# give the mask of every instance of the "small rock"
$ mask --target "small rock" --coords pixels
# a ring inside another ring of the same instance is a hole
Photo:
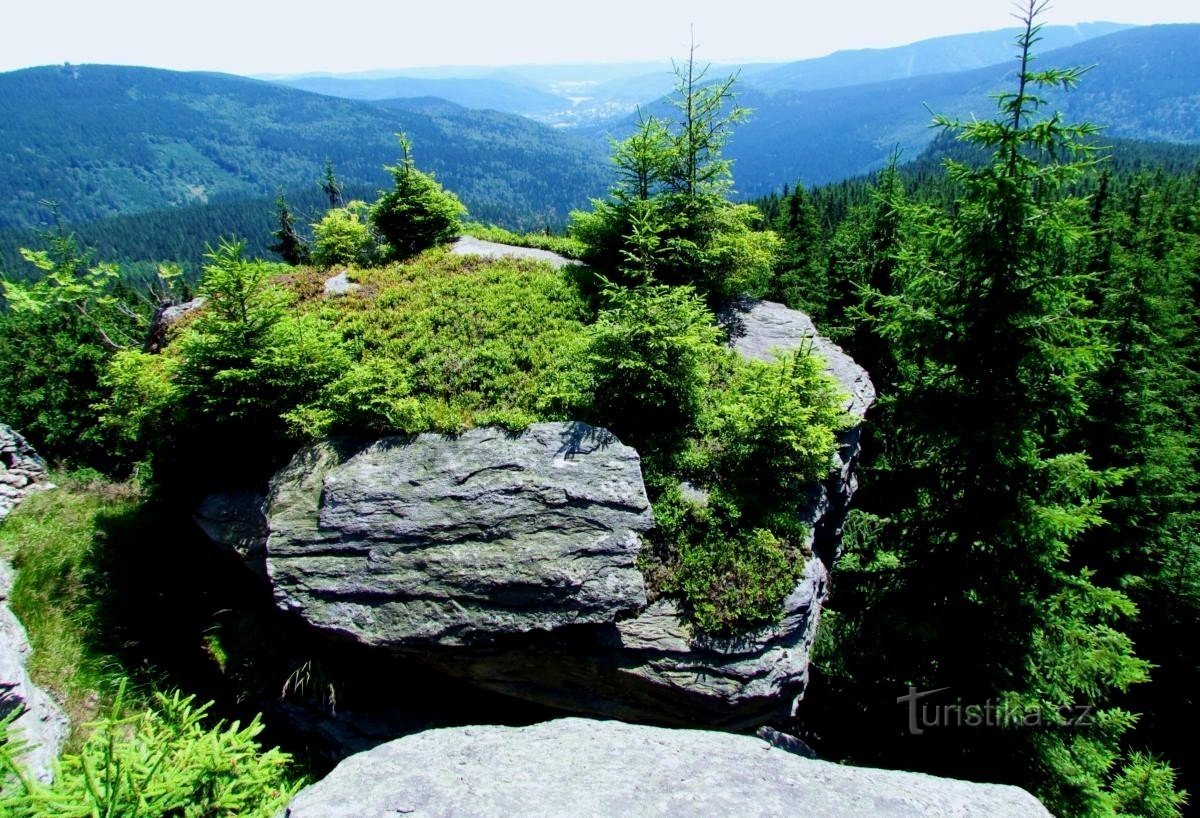
[[[361,289],[361,285],[350,281],[348,275],[348,271],[343,270],[327,280],[324,285],[324,294],[328,297],[340,297],[357,291]]]

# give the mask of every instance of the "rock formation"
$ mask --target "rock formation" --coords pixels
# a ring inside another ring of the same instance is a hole
[[[35,778],[46,782],[52,775],[53,763],[69,732],[67,717],[48,694],[33,684],[25,668],[31,649],[25,630],[10,608],[8,603],[15,577],[9,564],[0,557],[0,720],[15,712],[20,713],[10,728],[27,749],[20,757]],[[24,438],[5,425],[0,424],[0,521],[30,490],[46,488],[44,463]]]
[[[547,250],[516,246],[482,240],[469,236],[461,236],[451,246],[451,252],[457,255],[475,255],[493,259],[504,258],[523,258],[546,262],[555,268],[559,268],[579,263],[573,260]]]
[[[186,316],[202,308],[206,302],[205,297],[199,296],[188,301],[176,304],[170,304],[160,307],[157,311],[152,321],[146,344],[146,351],[153,353],[161,352],[168,344],[172,328],[176,325]]]
[[[30,444],[19,434],[4,424],[0,424],[0,521],[4,518],[29,491],[45,487],[46,465]]]
[[[570,718],[519,728],[487,726],[438,729],[402,738],[344,760],[329,776],[299,793],[288,809],[288,818],[373,818],[400,814],[418,816],[601,816],[710,816],[719,815],[764,816],[798,815],[810,818],[842,818],[846,816],[977,816],[981,818],[1036,818],[1051,815],[1031,794],[1012,786],[973,783],[913,773],[852,767],[808,759],[775,747],[758,738],[703,731],[667,729]]]
[[[640,537],[653,523],[636,452],[603,430],[582,424],[540,423],[517,435],[491,428],[471,430],[455,438],[426,433],[410,441],[391,437],[363,446],[346,442],[318,444],[305,449],[274,479],[267,505],[267,569],[279,605],[325,631],[344,634],[367,645],[385,647],[459,645],[581,624],[609,623],[646,606],[644,581],[635,563]]]
[[[324,281],[323,294],[328,297],[338,297],[347,295],[361,290],[361,285],[349,280],[348,271],[344,270]]]
[[[636,453],[605,432],[582,424],[542,423],[517,436],[494,429],[476,429],[455,438],[429,434],[364,443],[328,442],[306,448],[273,480],[270,497],[226,495],[206,499],[196,518],[210,536],[233,547],[255,564],[265,549],[265,564],[278,604],[328,634],[415,657],[425,664],[506,694],[573,711],[637,721],[750,729],[792,709],[806,686],[810,653],[850,497],[859,429],[846,432],[828,481],[812,487],[802,515],[810,525],[810,556],[778,623],[729,639],[694,633],[670,598],[648,603],[635,561],[641,534],[653,525]],[[741,331],[732,344],[747,357],[763,358],[805,345],[822,357],[846,394],[847,411],[860,418],[875,397],[869,378],[842,350],[817,335],[806,315],[761,301],[741,312]]]

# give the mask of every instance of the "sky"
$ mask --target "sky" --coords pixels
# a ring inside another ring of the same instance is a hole
[[[888,47],[936,36],[1013,26],[1009,0],[821,0],[591,0],[492,0],[390,0],[319,0],[4,0],[0,37],[0,72],[35,65],[71,63],[108,63],[249,74],[357,71],[418,66],[543,64],[589,62],[664,61],[685,53],[691,25],[703,60],[717,62],[792,61],[847,48]],[[1187,0],[1054,0],[1043,21],[1051,25],[1103,20],[1129,23],[1200,22],[1200,1]]]

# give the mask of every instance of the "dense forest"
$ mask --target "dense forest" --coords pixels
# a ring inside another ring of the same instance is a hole
[[[796,513],[850,424],[820,363],[804,350],[767,364],[731,354],[720,315],[747,295],[804,310],[870,372],[881,397],[864,425],[857,494],[822,622],[811,684],[789,727],[827,759],[1025,786],[1058,816],[1181,816],[1200,786],[1192,745],[1200,663],[1189,639],[1199,618],[1200,163],[1194,148],[1108,140],[1098,126],[1053,112],[1094,79],[1086,70],[1034,61],[1040,5],[1029,2],[1018,44],[1019,71],[987,119],[937,115],[938,141],[915,162],[822,188],[798,185],[752,204],[734,202],[730,147],[750,112],[734,102],[735,78],[712,81],[691,56],[681,63],[670,107],[641,113],[629,137],[613,145],[614,185],[571,219],[569,239],[518,238],[568,249],[585,263],[574,267],[456,257],[445,250],[467,212],[447,174],[419,170],[431,133],[401,135],[376,196],[338,180],[329,164],[320,185],[229,213],[216,205],[102,223],[129,236],[189,213],[183,232],[202,231],[209,216],[254,228],[256,248],[214,235],[197,287],[207,301],[165,336],[150,333],[156,311],[193,293],[169,264],[133,281],[104,260],[108,251],[147,261],[196,252],[188,237],[135,240],[55,226],[19,255],[37,273],[5,281],[0,326],[0,415],[70,473],[61,497],[36,498],[0,530],[0,546],[17,551],[27,609],[63,597],[36,627],[72,706],[110,711],[68,754],[59,780],[0,792],[12,815],[42,816],[63,799],[160,797],[165,815],[189,798],[217,798],[195,770],[246,768],[220,781],[243,814],[272,815],[296,788],[295,767],[257,743],[263,727],[205,723],[192,700],[146,692],[200,674],[223,716],[243,716],[253,688],[289,689],[286,627],[268,648],[260,632],[274,621],[220,582],[216,560],[205,565],[184,620],[193,651],[169,644],[163,621],[179,615],[161,595],[108,596],[109,582],[152,583],[143,560],[174,517],[239,468],[239,481],[266,480],[302,442],[343,434],[406,435],[577,418],[607,427],[638,450],[657,525],[638,561],[654,594],[678,600],[695,634],[737,635],[773,621],[793,584],[806,523]],[[95,764],[161,769],[170,787],[98,795],[88,776]],[[363,295],[334,301],[320,297],[331,268],[347,268]],[[707,505],[690,501],[684,486],[703,489]],[[0,724],[0,758],[15,766]]]
[[[372,103],[336,99],[229,75],[175,72],[144,68],[90,65],[36,68],[0,74],[0,115],[6,123],[0,134],[0,189],[6,201],[0,228],[31,227],[49,222],[45,201],[57,202],[63,220],[73,223],[185,205],[274,195],[278,188],[299,189],[319,178],[324,163],[331,160],[346,183],[381,187],[387,180],[380,167],[392,157],[395,132],[403,130],[424,147],[423,164],[458,191],[479,219],[538,229],[548,220],[561,225],[568,213],[605,188],[604,152],[583,141],[518,116],[419,100]]]
[[[1064,129],[1048,143],[1026,127],[995,131],[947,122],[954,143],[941,140],[923,160],[861,180],[764,199],[758,203],[784,242],[773,296],[808,311],[871,371],[883,398],[866,433],[862,479],[822,636],[823,658],[800,720],[819,747],[862,764],[911,765],[917,752],[926,770],[985,778],[1002,769],[1018,780],[1035,758],[1039,776],[1075,776],[1076,789],[1057,781],[1051,803],[1064,814],[1103,814],[1096,785],[1117,756],[1086,735],[1052,730],[1000,733],[1020,745],[968,730],[908,736],[902,707],[881,720],[882,706],[908,685],[927,690],[953,685],[946,701],[982,706],[986,699],[1063,707],[1086,701],[1120,744],[1160,754],[1182,771],[1181,782],[1196,791],[1190,739],[1200,665],[1185,644],[1200,611],[1197,539],[1197,293],[1200,256],[1200,163],[1193,148],[1096,141],[1090,131]],[[1169,814],[1144,805],[1131,814]],[[1005,99],[1016,122],[1018,99]],[[1135,751],[1131,765],[1149,763]]]

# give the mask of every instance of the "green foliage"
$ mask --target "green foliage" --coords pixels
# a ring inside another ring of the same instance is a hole
[[[586,357],[591,387],[593,412],[612,430],[634,444],[680,440],[694,428],[707,387],[711,362],[722,353],[713,316],[691,288],[648,283],[629,290],[609,283],[603,292],[606,305],[590,329]]]
[[[104,396],[100,381],[106,364],[114,351],[140,342],[148,325],[150,304],[122,285],[117,269],[111,265],[93,264],[88,253],[80,249],[74,236],[60,226],[44,236],[47,249],[22,252],[37,274],[31,283],[3,282],[5,305],[0,312],[0,417],[29,436],[45,455],[56,458],[80,458],[110,467],[116,464],[98,424],[94,405]]]
[[[276,240],[268,249],[280,256],[284,262],[293,266],[297,266],[308,262],[310,257],[310,249],[307,243],[297,232],[292,211],[282,192],[277,196],[276,203],[278,214],[279,227],[272,233]]]
[[[718,474],[737,475],[736,491],[741,495],[743,508],[770,508],[796,501],[807,487],[824,478],[832,467],[832,454],[837,447],[836,433],[847,428],[850,419],[841,408],[837,386],[823,371],[823,361],[804,349],[771,364],[751,360],[738,367],[726,388],[718,396],[709,422],[720,447],[715,462]]]
[[[27,629],[33,650],[29,659],[29,670],[35,682],[54,691],[76,726],[95,717],[97,700],[108,701],[120,679],[105,651],[98,649],[90,635],[100,628],[100,596],[93,568],[101,519],[130,511],[139,502],[134,492],[104,483],[94,473],[54,476],[60,488],[31,495],[0,526],[0,555],[11,561],[18,574],[8,604]]]
[[[703,390],[694,426],[687,438],[663,436],[642,453],[654,506],[656,529],[639,561],[652,592],[677,596],[688,619],[699,631],[728,636],[779,620],[783,600],[793,590],[811,556],[811,529],[798,515],[806,508],[808,490],[830,472],[837,445],[836,433],[847,426],[840,394],[818,360],[803,350],[774,362],[744,361],[732,353],[707,352],[708,387]],[[689,493],[681,490],[681,478],[692,484]]]
[[[1133,753],[1121,770],[1120,774],[1112,783],[1112,809],[1119,818],[1174,818],[1182,814],[1187,800],[1185,794],[1176,789],[1176,775],[1171,766],[1143,753]]]
[[[1127,781],[1141,781],[1148,799],[1171,815],[1179,803],[1166,768],[1150,769],[1127,745],[1137,719],[1121,706],[1131,689],[1149,679],[1150,664],[1134,654],[1129,625],[1137,615],[1120,549],[1134,543],[1104,526],[1133,472],[1104,448],[1129,450],[1127,441],[1087,432],[1104,411],[1092,386],[1127,348],[1096,315],[1095,300],[1114,279],[1093,276],[1093,203],[1079,195],[1093,166],[1092,125],[1067,125],[1061,117],[1043,115],[1039,87],[1074,87],[1082,72],[1031,69],[1031,49],[1038,39],[1038,4],[1030,4],[1017,89],[1001,96],[997,119],[963,123],[940,117],[937,122],[986,159],[947,162],[946,178],[921,188],[913,202],[890,170],[876,199],[847,211],[833,244],[838,263],[858,276],[861,293],[835,294],[830,306],[852,325],[848,338],[855,356],[861,351],[885,397],[871,439],[862,498],[867,508],[848,525],[847,554],[839,565],[839,594],[821,652],[844,728],[876,763],[903,763],[958,776],[985,776],[1028,786],[1058,815],[1116,815]],[[1017,711],[1037,713],[1050,728],[957,731],[901,742],[860,705],[911,685],[924,689],[948,687],[964,702],[996,700]],[[1062,708],[1090,707],[1091,725],[1063,727]]]
[[[780,620],[782,600],[793,590],[803,571],[805,555],[790,549],[767,529],[752,529],[728,534],[708,531],[709,537],[685,540],[680,546],[677,567],[665,588],[681,595],[688,615],[697,628],[710,634],[734,634]]]
[[[518,429],[538,419],[564,417],[565,406],[577,402],[573,357],[582,340],[587,306],[570,278],[546,264],[527,261],[468,258],[434,250],[403,264],[362,272],[362,285],[375,293],[372,299],[339,299],[328,320],[359,349],[355,363],[323,393],[322,403],[332,428],[346,430],[367,429],[382,432],[456,431],[493,422]]]
[[[370,224],[366,220],[369,212],[367,204],[360,201],[352,201],[345,206],[329,210],[320,221],[312,225],[314,236],[311,261],[318,266],[326,268],[339,265],[351,265],[366,266],[372,263],[378,255],[377,243]]]
[[[399,138],[403,153],[401,164],[387,168],[394,181],[394,189],[383,193],[371,210],[371,221],[388,246],[388,255],[395,258],[406,258],[435,245],[456,238],[461,230],[460,218],[467,212],[455,195],[446,191],[430,176],[417,169],[411,155],[411,142],[401,133]]]
[[[732,105],[734,77],[713,84],[705,81],[706,70],[696,67],[694,47],[686,63],[676,68],[677,86],[673,103],[679,114],[670,124],[654,116],[641,115],[635,133],[612,147],[618,177],[607,201],[593,200],[593,211],[572,213],[571,235],[587,247],[582,259],[616,282],[642,281],[648,276],[668,285],[691,285],[716,306],[742,294],[760,295],[766,291],[779,240],[772,232],[758,232],[759,214],[751,205],[734,205],[727,198],[732,180],[731,163],[721,155],[735,125],[747,118],[748,110]]]
[[[798,186],[785,198],[783,209],[772,225],[782,240],[782,247],[775,263],[775,268],[768,296],[796,309],[800,309],[818,320],[823,318],[831,296],[825,259],[824,234],[817,211],[802,186]]]
[[[256,739],[263,729],[257,719],[244,727],[237,723],[206,725],[208,706],[196,706],[193,699],[177,692],[170,695],[157,694],[150,710],[123,716],[120,696],[107,717],[86,727],[90,734],[79,752],[62,756],[53,784],[45,785],[26,778],[0,796],[0,809],[14,818],[46,818],[53,816],[144,818],[172,815],[194,818],[273,817],[284,807],[298,788],[287,776],[289,757],[276,749],[263,751]],[[0,762],[16,770],[7,742],[0,744]]]

